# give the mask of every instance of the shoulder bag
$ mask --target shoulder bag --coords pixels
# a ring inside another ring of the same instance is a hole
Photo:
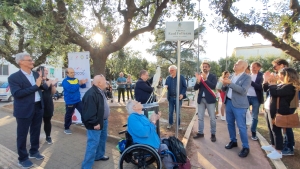
[[[282,115],[278,113],[279,106],[279,102],[280,98],[278,96],[276,106],[276,110],[275,125],[279,127],[286,128],[299,128],[300,126],[298,113],[296,113],[288,115]]]

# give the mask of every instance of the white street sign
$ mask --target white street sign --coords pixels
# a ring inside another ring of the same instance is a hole
[[[194,40],[194,22],[192,21],[185,21],[181,22],[166,22],[165,39],[167,41],[171,41]]]

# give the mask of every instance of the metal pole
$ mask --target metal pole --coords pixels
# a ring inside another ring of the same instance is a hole
[[[177,76],[176,94],[176,99],[177,97],[176,102],[176,130],[175,137],[178,138],[178,134],[179,120],[179,114],[180,108],[179,104],[180,86],[180,59],[181,45],[180,47],[181,41],[179,40],[177,44],[177,73],[176,78]]]
[[[228,33],[227,31],[226,44],[226,66],[225,70],[228,70],[228,56],[227,52],[228,46]]]
[[[199,30],[200,24],[200,17],[199,15],[198,18],[198,50],[197,65],[197,73],[199,73],[199,68],[200,60],[199,62],[200,52],[200,46],[199,42],[200,34],[200,28]],[[199,14],[200,16],[200,0],[199,1]]]

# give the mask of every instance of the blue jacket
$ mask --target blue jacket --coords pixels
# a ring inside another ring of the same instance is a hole
[[[156,149],[159,149],[160,144],[160,140],[158,135],[156,132],[156,126],[152,123],[150,121],[145,115],[136,113],[132,113],[128,118],[128,123],[127,129],[129,133],[132,137],[134,143],[146,144]]]
[[[32,85],[27,78],[23,73],[21,70],[20,70],[15,73],[11,74],[8,78],[8,82],[10,86],[11,92],[14,98],[14,102],[13,107],[14,105],[13,115],[17,118],[27,118],[31,117],[34,112],[35,108],[35,93],[37,90],[41,98],[41,103],[43,110],[44,108],[44,103],[42,97],[42,90],[47,90],[48,86],[44,83],[39,87],[36,85]],[[39,76],[39,73],[32,71],[33,75],[36,80]]]
[[[199,89],[198,97],[197,102],[199,105],[201,102],[201,98],[202,100],[203,91],[205,94],[205,98],[208,104],[211,104],[216,102],[216,98],[209,92],[203,84],[203,83],[200,82],[199,84],[196,83],[194,87],[194,90],[198,90]],[[217,82],[217,77],[214,75],[210,73],[209,72],[209,76],[208,76],[206,81],[205,81],[208,87],[212,90],[214,90],[216,86]]]
[[[67,76],[63,81],[62,84],[64,92],[64,98],[66,105],[69,105],[77,103],[81,101],[80,90],[79,92],[79,87],[84,88],[86,87],[86,84],[79,85],[79,80],[76,78],[71,78]]]
[[[169,75],[166,79],[165,85],[168,85],[168,92],[167,99],[170,100],[170,97],[175,94],[177,93],[172,93],[173,89],[174,89],[174,87],[176,92],[177,82],[177,74],[174,79],[170,76]],[[181,74],[180,77],[180,90],[179,88],[180,93],[178,93],[183,95],[183,98],[186,98],[186,94],[187,86],[185,79]]]
[[[134,90],[135,100],[137,101],[142,103],[140,104],[145,104],[151,95],[151,94],[153,91],[153,89],[148,81],[144,81],[140,78],[137,82]],[[153,101],[149,101],[149,103],[151,102]]]

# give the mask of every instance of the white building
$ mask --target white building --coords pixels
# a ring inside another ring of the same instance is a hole
[[[270,45],[263,45],[259,43],[257,43],[250,46],[238,47],[234,48],[233,52],[233,56],[239,57],[243,57],[246,59],[252,56],[284,56],[285,54],[283,51]]]
[[[0,63],[0,81],[2,82],[6,82],[8,81],[8,77],[13,73],[17,72],[19,69],[14,65],[9,62],[5,61],[7,60],[2,60]],[[49,69],[48,78],[52,79],[57,78],[58,78],[59,81],[62,81],[64,79],[65,75],[65,71],[60,67],[56,68],[52,66],[48,65],[42,65]]]

